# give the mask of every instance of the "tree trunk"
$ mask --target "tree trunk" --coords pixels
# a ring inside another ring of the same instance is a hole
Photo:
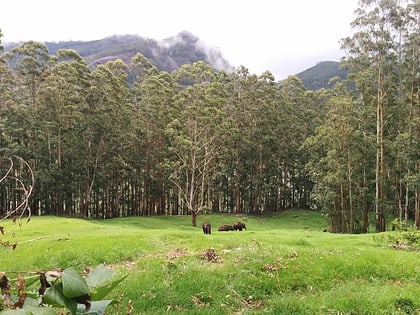
[[[195,227],[197,226],[197,221],[198,211],[192,210],[191,209],[192,217],[192,226]]]
[[[349,206],[349,210],[350,216],[349,220],[351,233],[355,233],[355,221],[353,209],[352,182],[352,170],[350,160],[350,149],[351,148],[347,147],[347,157],[348,177],[348,190]]]
[[[420,230],[420,194],[419,189],[416,189],[415,196],[415,225],[417,230]]]
[[[375,177],[376,185],[375,204],[376,222],[376,232],[382,232],[386,230],[385,216],[384,214],[383,199],[384,197],[383,192],[384,170],[384,155],[383,114],[383,99],[384,95],[383,84],[383,73],[381,68],[379,68],[378,77],[378,88],[377,111],[376,115],[377,121],[376,127],[377,131],[376,138],[376,173]],[[384,61],[380,60],[379,62],[380,64]]]
[[[415,225],[417,230],[420,230],[420,190],[417,186],[417,188],[415,188]],[[417,161],[417,170],[420,171],[420,161]]]
[[[368,202],[367,193],[366,193],[368,188],[366,170],[364,165],[363,174],[363,220],[363,233],[368,233],[369,229],[369,215]],[[366,163],[363,164],[366,165]]]

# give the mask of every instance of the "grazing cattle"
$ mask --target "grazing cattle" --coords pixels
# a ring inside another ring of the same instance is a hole
[[[202,227],[204,234],[211,234],[211,224],[208,222],[204,222],[202,225]]]
[[[229,231],[234,230],[233,226],[231,225],[221,225],[223,226],[219,226],[218,231]]]
[[[233,229],[233,230],[237,231],[236,230],[242,231],[242,229],[248,230],[247,229],[245,223],[240,222],[236,222],[235,224],[234,222]]]

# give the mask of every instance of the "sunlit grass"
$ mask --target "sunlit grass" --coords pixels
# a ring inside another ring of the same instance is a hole
[[[393,235],[397,232],[360,235],[342,235],[323,232],[326,226],[324,219],[319,213],[295,210],[276,215],[264,216],[207,215],[198,217],[198,227],[192,227],[190,216],[141,217],[114,219],[104,221],[49,217],[35,217],[28,223],[14,230],[18,244],[15,250],[1,248],[1,271],[9,272],[74,267],[81,269],[103,263],[111,265],[122,273],[130,276],[114,291],[114,298],[121,299],[121,305],[111,310],[110,314],[127,314],[129,300],[133,302],[134,314],[198,313],[208,314],[418,314],[420,307],[420,252],[397,250],[389,246],[386,235]],[[217,226],[231,223],[239,220],[246,223],[248,230],[242,231],[217,232]],[[202,221],[210,221],[213,227],[211,235],[204,235],[200,226]],[[208,261],[202,253],[211,248],[217,255],[217,261]]]

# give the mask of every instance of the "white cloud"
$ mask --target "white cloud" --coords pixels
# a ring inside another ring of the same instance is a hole
[[[244,65],[252,72],[259,74],[267,70],[272,71],[277,77],[285,75],[281,72],[274,73],[274,69],[289,68],[290,74],[296,73],[299,66],[299,60],[306,60],[314,56],[321,59],[323,55],[339,48],[339,39],[349,35],[350,29],[349,25],[353,18],[353,12],[357,5],[357,0],[257,0],[214,0],[210,1],[184,0],[169,0],[137,1],[129,0],[109,1],[75,0],[71,1],[53,0],[15,0],[2,2],[0,14],[0,27],[4,36],[2,41],[21,41],[28,40],[49,41],[72,40],[93,40],[116,34],[134,34],[159,40],[175,35],[184,30],[188,30],[208,44],[219,48],[225,57],[235,66]],[[287,60],[297,61],[296,68],[289,67],[294,63]]]

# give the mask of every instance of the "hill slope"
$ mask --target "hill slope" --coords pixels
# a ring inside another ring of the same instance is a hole
[[[345,79],[347,77],[348,71],[345,69],[340,68],[340,63],[335,61],[323,61],[310,68],[307,69],[295,75],[302,80],[306,88],[312,90],[317,90],[323,88],[331,88],[331,84],[329,82],[332,78],[337,77],[341,80]]]
[[[197,37],[186,31],[184,31],[174,36],[160,41],[135,35],[110,36],[99,40],[87,41],[75,41],[45,42],[50,54],[54,54],[60,49],[75,49],[88,63],[92,67],[119,58],[128,64],[133,56],[139,52],[143,54],[153,64],[160,70],[171,72],[184,64],[190,64],[200,60],[212,65],[219,70],[231,71],[233,67],[222,55],[221,51],[215,47],[210,47]],[[10,43],[5,46],[6,50],[11,49],[17,43]]]
[[[216,69],[231,72],[234,68],[223,56],[219,49],[207,45],[196,36],[187,31],[184,31],[176,35],[161,41],[142,37],[138,35],[116,35],[97,40],[89,41],[71,41],[49,42],[45,43],[50,53],[54,55],[60,49],[72,49],[77,51],[80,55],[92,67],[119,58],[128,64],[134,55],[139,52],[143,54],[146,58],[160,70],[170,72],[177,69],[185,64],[191,64],[197,61],[203,61],[214,66]],[[330,88],[329,80],[337,75],[342,81],[347,75],[347,71],[340,68],[340,63],[333,61],[324,61],[295,75],[304,81],[303,82],[307,89],[316,90],[323,88]],[[19,44],[17,43],[5,43],[4,46],[7,51]]]

